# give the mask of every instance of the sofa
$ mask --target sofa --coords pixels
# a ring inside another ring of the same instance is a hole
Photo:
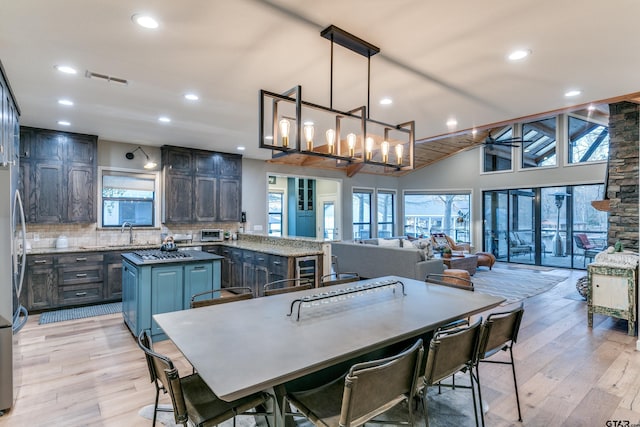
[[[339,272],[356,272],[363,278],[372,278],[390,275],[395,275],[420,280],[425,280],[427,274],[442,274],[445,268],[441,259],[425,259],[425,251],[417,248],[384,246],[377,244],[377,239],[370,239],[366,243],[349,241],[341,242],[335,242],[331,243],[332,255],[336,256]]]

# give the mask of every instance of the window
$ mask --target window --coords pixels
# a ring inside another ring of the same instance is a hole
[[[509,145],[491,144],[493,145],[483,145],[483,172],[488,172],[507,171],[512,170],[512,147]],[[511,139],[513,135],[513,128],[510,126],[500,129],[491,129],[491,136],[498,142]]]
[[[268,206],[269,210],[268,215],[269,220],[268,227],[268,234],[274,236],[282,236],[283,214],[283,192],[269,192]]]
[[[378,237],[386,238],[394,235],[395,223],[395,193],[388,191],[377,191],[377,221]]]
[[[126,221],[138,227],[145,226],[153,227],[155,223],[155,215],[156,175],[139,173],[121,172],[104,170],[102,174],[102,227],[119,227]]]
[[[443,232],[452,237],[456,242],[470,242],[470,223],[469,218],[470,194],[434,194],[411,192],[404,195],[404,228],[406,236],[415,237],[421,237],[428,236],[432,233]]]
[[[569,116],[568,121],[569,142],[568,146],[569,150],[568,157],[570,165],[571,164],[600,161],[605,161],[608,159],[609,145],[609,136],[608,127],[579,117]]]
[[[547,166],[555,166],[557,158],[556,153],[557,144],[556,137],[556,117],[546,119],[522,124],[522,168],[531,168]]]
[[[367,190],[354,190],[353,195],[353,239],[366,239],[371,238],[371,202],[372,192]]]

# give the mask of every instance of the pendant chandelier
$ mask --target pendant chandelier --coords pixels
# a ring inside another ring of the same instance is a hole
[[[272,149],[272,160],[288,156],[312,156],[335,160],[335,167],[345,167],[348,176],[352,176],[364,167],[370,165],[383,168],[381,172],[390,172],[412,170],[414,166],[415,122],[411,121],[394,125],[371,119],[368,114],[370,98],[370,57],[380,52],[379,48],[333,25],[323,30],[319,35],[331,41],[330,105],[327,107],[302,100],[302,86],[297,86],[283,93],[276,93],[260,89],[259,108],[259,134],[260,148]],[[367,82],[367,106],[361,106],[348,111],[340,111],[333,108],[333,49],[335,43],[367,58],[368,63]]]

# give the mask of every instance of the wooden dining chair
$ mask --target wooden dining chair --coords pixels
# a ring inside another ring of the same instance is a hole
[[[293,279],[285,279],[269,282],[264,285],[264,296],[268,296],[311,289],[313,288],[313,281],[307,278],[297,278]]]
[[[476,397],[475,386],[477,379],[473,372],[477,359],[477,353],[480,340],[482,319],[480,318],[474,324],[460,327],[451,327],[444,329],[439,329],[434,335],[430,342],[425,364],[423,388],[419,390],[423,400],[425,422],[428,427],[429,421],[427,399],[427,389],[431,386],[459,388],[471,388],[476,426],[478,426],[478,407],[476,403]],[[443,383],[443,379],[454,378],[455,374],[462,371],[469,372],[470,386]],[[480,414],[482,409],[480,402]]]
[[[142,330],[138,337],[138,345],[144,352],[151,380],[154,384],[156,389],[153,420],[153,426],[155,426],[158,411],[172,411],[158,408],[159,395],[160,391],[169,394],[172,404],[174,417],[176,424],[202,426],[213,426],[230,419],[235,419],[235,415],[272,415],[272,413],[259,410],[256,408],[265,406],[272,398],[271,394],[260,392],[229,402],[219,399],[209,388],[197,373],[192,374],[184,377],[180,377],[177,369],[169,358],[154,351],[151,337],[148,330]]]
[[[429,273],[425,278],[425,282],[446,286],[457,288],[470,291],[474,291],[474,285],[472,281],[464,277],[442,274]]]
[[[482,325],[481,334],[478,350],[478,362],[476,365],[476,375],[478,379],[479,400],[482,406],[482,397],[480,387],[480,380],[478,367],[479,363],[490,363],[511,365],[518,413],[518,421],[522,422],[522,418],[519,397],[513,353],[513,345],[516,343],[524,311],[524,306],[522,302],[517,308],[507,312],[491,313],[487,318],[486,322]],[[486,359],[501,351],[508,351],[510,357],[508,361],[492,360]],[[484,417],[482,417],[482,423],[484,427]]]
[[[190,307],[195,308],[239,301],[254,298],[253,289],[249,287],[231,287],[219,289],[209,290],[192,295],[190,302]],[[207,295],[211,298],[202,299],[200,298]],[[221,294],[215,298],[215,294]]]
[[[375,418],[393,408],[403,401],[412,402],[420,380],[419,373],[424,351],[422,339],[418,339],[411,347],[394,356],[353,365],[345,376],[337,379],[326,385],[306,391],[292,392],[285,395],[283,407],[283,418],[287,416],[303,416],[317,426],[359,426],[369,421],[374,422],[379,421],[385,424],[414,424],[413,405],[407,404],[402,408],[407,410],[406,420],[376,420]],[[289,402],[300,412],[288,413],[284,411]]]

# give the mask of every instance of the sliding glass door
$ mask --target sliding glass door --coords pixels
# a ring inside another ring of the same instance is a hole
[[[607,222],[606,213],[597,211],[589,204],[593,200],[599,200],[604,185],[587,185],[484,191],[483,196],[484,229],[483,234],[483,250],[492,252],[499,261],[572,268],[584,268],[606,244]]]

